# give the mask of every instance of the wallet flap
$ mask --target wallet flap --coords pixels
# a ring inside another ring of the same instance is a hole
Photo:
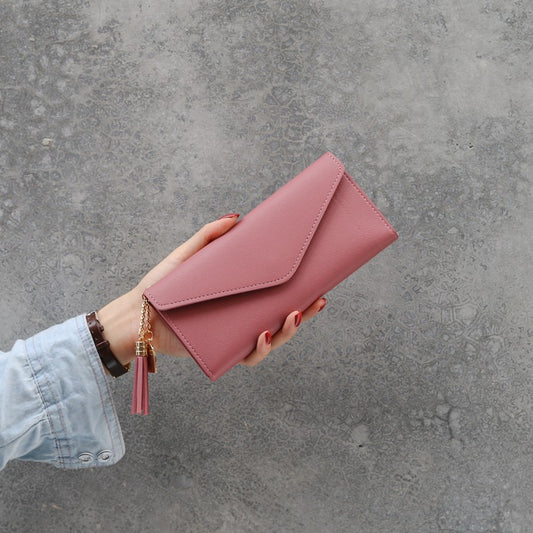
[[[344,173],[344,166],[333,154],[327,152],[243,217],[233,228],[201,249],[164,278],[147,289],[145,294],[153,306],[162,311],[224,296],[256,290],[281,284],[289,280],[297,269],[330,202]]]

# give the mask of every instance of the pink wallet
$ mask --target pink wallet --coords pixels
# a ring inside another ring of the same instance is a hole
[[[281,328],[288,314],[296,310],[303,310],[342,281],[398,238],[395,230],[344,169],[343,164],[331,153],[327,152],[248,213],[225,234],[211,242],[162,279],[147,289],[144,293],[152,306],[178,337],[207,376],[214,382],[255,349],[258,335],[267,329],[273,334]]]

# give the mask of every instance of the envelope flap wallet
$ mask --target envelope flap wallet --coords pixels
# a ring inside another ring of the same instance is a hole
[[[234,294],[256,290],[284,283],[295,273],[332,198],[344,173],[344,165],[332,154],[329,151],[251,211],[230,230],[204,247],[164,278],[144,292],[153,306],[162,311]]]

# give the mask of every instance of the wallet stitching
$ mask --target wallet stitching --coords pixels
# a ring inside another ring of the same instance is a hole
[[[355,189],[374,212],[392,234],[396,237],[397,233],[392,226],[379,211],[367,197],[357,185],[349,176],[345,171],[344,176],[347,180]]]
[[[302,246],[301,247],[298,255],[289,271],[281,277],[264,282],[252,284],[215,292],[202,294],[202,295],[184,299],[180,299],[170,302],[162,303],[152,296],[152,301],[158,305],[170,306],[175,304],[192,300],[199,300],[207,296],[211,296],[221,294],[251,287],[257,287],[267,285],[273,282],[278,281],[288,276],[295,269],[308,241],[316,226],[317,222],[324,210],[324,206],[328,204],[331,198],[333,190],[337,188],[339,181],[338,177],[344,170],[342,165],[329,151],[327,155],[328,155],[338,167],[338,171],[334,181],[329,190],[327,196],[322,205]]]

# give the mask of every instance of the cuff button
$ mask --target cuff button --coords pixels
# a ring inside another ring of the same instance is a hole
[[[113,452],[109,450],[104,450],[100,452],[99,452],[97,456],[97,460],[101,462],[106,462],[110,460],[113,456]]]
[[[80,461],[83,463],[88,463],[93,461],[94,460],[94,456],[91,453],[87,452],[82,452],[78,457],[79,461]]]

